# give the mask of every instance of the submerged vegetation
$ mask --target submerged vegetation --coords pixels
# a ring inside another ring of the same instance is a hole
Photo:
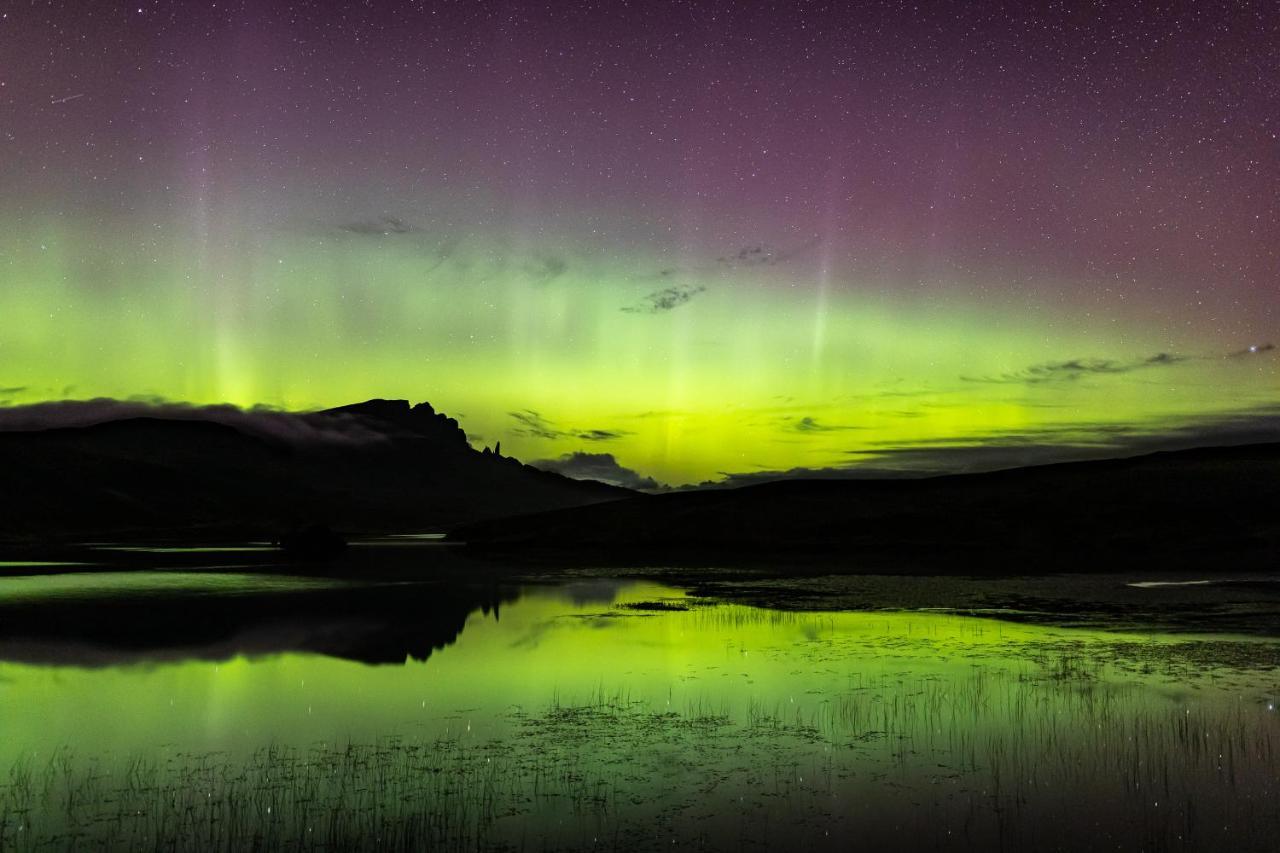
[[[115,849],[148,850],[421,850],[761,848],[781,845],[843,849],[852,837],[897,848],[906,832],[920,848],[1271,849],[1280,827],[1274,767],[1280,756],[1280,718],[1255,698],[1220,695],[1149,702],[1149,684],[1118,682],[1076,650],[1058,648],[999,667],[975,662],[960,678],[901,672],[866,678],[848,672],[820,696],[755,699],[739,707],[709,699],[678,706],[614,692],[505,712],[506,735],[481,741],[460,730],[447,737],[393,737],[366,744],[273,745],[246,754],[163,751],[144,757],[81,756],[69,750],[12,765],[0,791],[0,847],[6,850]]]

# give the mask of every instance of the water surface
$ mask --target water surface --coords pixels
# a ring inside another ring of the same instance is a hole
[[[730,603],[651,582],[600,579],[533,586],[379,584],[191,573],[167,577],[0,578],[0,696],[6,712],[0,764],[11,768],[0,796],[0,847],[56,849],[94,841],[116,847],[363,847],[654,849],[846,848],[853,843],[924,849],[1270,849],[1280,830],[1276,777],[1280,731],[1277,643],[1259,635],[1082,629],[921,610],[785,611]],[[205,625],[173,640],[146,628],[144,614],[171,610]],[[34,615],[79,614],[80,628],[50,629]],[[135,622],[135,629],[104,630],[101,612]]]

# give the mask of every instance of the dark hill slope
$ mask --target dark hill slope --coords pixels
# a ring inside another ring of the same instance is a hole
[[[270,534],[293,525],[319,522],[350,530],[433,529],[484,518],[573,506],[627,496],[632,493],[597,483],[579,482],[472,449],[456,423],[424,405],[411,408],[405,400],[372,402],[300,417],[322,435],[350,436],[341,440],[311,441],[202,420],[131,418],[83,427],[0,433],[0,539],[44,539],[184,533],[194,530]]]
[[[461,526],[450,537],[484,548],[542,548],[629,554],[708,553],[730,555],[817,552],[894,560],[906,556],[954,559],[978,569],[988,560],[1038,561],[1027,569],[1080,564],[1080,559],[1172,559],[1185,566],[1232,554],[1247,554],[1254,565],[1265,565],[1280,549],[1280,444],[1158,453],[1136,458],[1052,465],[988,473],[910,480],[791,480],[734,489],[639,496],[620,502]]]

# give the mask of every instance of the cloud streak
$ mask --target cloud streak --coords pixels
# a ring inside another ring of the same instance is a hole
[[[1052,425],[1037,429],[996,433],[978,438],[954,437],[912,442],[888,442],[868,450],[849,451],[850,462],[830,466],[722,473],[723,480],[705,482],[698,487],[736,487],[786,479],[898,479],[989,471],[1026,466],[1142,455],[1161,451],[1280,442],[1280,403],[1232,413],[1195,418],[1161,427],[1109,423]]]
[[[1011,384],[1034,385],[1052,383],[1074,382],[1084,377],[1121,375],[1156,368],[1176,365],[1193,359],[1189,356],[1162,352],[1143,358],[1126,361],[1111,359],[1083,358],[1033,365],[1018,371],[1001,374],[997,376],[978,377],[962,376],[962,381],[989,384]]]
[[[1220,356],[1190,355],[1161,352],[1142,358],[1130,360],[1083,358],[1033,365],[1018,371],[983,377],[961,376],[962,381],[989,384],[1014,384],[1033,385],[1075,381],[1085,377],[1122,375],[1156,368],[1172,366],[1194,361],[1214,360]],[[1252,345],[1226,354],[1225,358],[1235,360],[1270,354],[1277,349],[1273,342]]]
[[[243,409],[230,405],[195,405],[154,398],[121,399],[96,398],[88,400],[69,400],[0,407],[0,432],[34,431],[88,427],[110,422],[138,418],[183,421],[205,421],[224,425],[248,434],[293,445],[338,445],[367,444],[386,440],[388,436],[357,417],[318,413],[290,412],[262,407]]]
[[[821,243],[821,237],[815,236],[788,249],[778,249],[759,244],[744,247],[732,254],[717,258],[717,263],[726,268],[746,268],[774,266],[784,263],[808,251]]]
[[[1264,355],[1272,352],[1276,350],[1276,346],[1271,342],[1261,344],[1253,345],[1231,353],[1226,357],[1234,359],[1246,358],[1259,355]]]
[[[706,291],[706,287],[701,285],[677,285],[649,293],[642,297],[638,303],[620,308],[624,313],[647,314],[655,314],[664,313],[687,303],[699,294]]]
[[[823,423],[810,416],[805,416],[794,420],[790,424],[790,428],[800,433],[824,433],[861,430],[866,428],[859,426]]]
[[[600,442],[615,440],[631,433],[621,430],[593,428],[563,428],[546,418],[537,411],[527,410],[513,411],[507,414],[517,422],[518,426],[513,430],[513,434],[526,437],[550,440],[568,438],[574,438],[585,441]]]
[[[553,256],[546,256],[529,263],[524,267],[532,284],[536,286],[543,286],[552,282],[567,272],[569,264],[564,258]]]
[[[687,273],[706,275],[724,271],[776,266],[792,259],[818,245],[822,241],[818,235],[787,249],[772,248],[762,244],[756,244],[743,247],[732,254],[719,257],[714,265],[688,268],[668,267],[659,270],[654,277],[665,280],[673,280]],[[675,284],[644,295],[637,303],[621,308],[622,312],[637,314],[655,314],[664,313],[687,303],[699,294],[707,290],[706,285]]]
[[[388,215],[370,219],[358,220],[342,223],[337,226],[340,230],[353,234],[363,236],[375,236],[380,237],[418,233],[420,229],[397,217]]]

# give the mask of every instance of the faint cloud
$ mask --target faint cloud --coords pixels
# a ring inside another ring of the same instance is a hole
[[[670,418],[686,417],[691,413],[680,410],[648,410],[642,412],[634,413],[622,416],[637,419],[647,419]]]
[[[698,487],[735,487],[787,479],[895,479],[981,472],[1038,465],[1143,455],[1149,453],[1205,447],[1280,443],[1280,402],[1237,412],[1180,421],[1161,426],[1108,423],[1050,425],[1040,428],[991,434],[977,437],[944,437],[905,442],[886,440],[866,449],[847,451],[850,462],[824,467],[722,473],[723,480],[705,482]]]
[[[591,441],[607,441],[617,439],[629,433],[615,430],[591,429],[583,431],[574,431],[570,434],[580,439]]]
[[[669,281],[688,275],[698,276],[715,275],[729,269],[745,269],[778,265],[801,255],[821,242],[821,237],[814,236],[801,243],[782,249],[756,244],[745,246],[731,254],[717,258],[715,264],[697,264],[687,267],[665,267],[647,277]],[[644,295],[637,303],[621,308],[622,312],[638,314],[657,314],[666,312],[685,304],[707,289],[705,285],[675,284]]]
[[[420,230],[404,220],[394,216],[386,215],[371,219],[358,220],[342,223],[337,226],[340,230],[353,234],[365,236],[386,236],[416,233]]]
[[[978,377],[961,376],[962,381],[992,384],[1018,384],[1031,385],[1060,382],[1073,382],[1083,377],[1092,376],[1120,375],[1148,369],[1179,364],[1191,360],[1191,356],[1162,352],[1144,358],[1127,361],[1104,359],[1084,358],[1034,365],[1019,371],[1002,374],[998,376]]]
[[[537,411],[527,409],[507,413],[520,425],[512,431],[514,435],[549,440],[553,439],[570,438],[593,442],[599,442],[615,440],[631,433],[621,430],[590,428],[563,428],[546,418]]]
[[[1231,353],[1226,357],[1237,359],[1266,354],[1273,352],[1277,347],[1273,344],[1269,342],[1261,344],[1253,345]]]
[[[508,416],[515,419],[520,426],[513,430],[514,434],[530,437],[546,439],[560,438],[563,433],[554,427],[536,411],[530,410],[508,412]]]
[[[706,291],[706,287],[701,285],[679,285],[652,292],[646,295],[636,304],[622,308],[623,313],[656,314],[669,311],[692,300],[698,294]]]
[[[526,265],[525,270],[534,285],[540,286],[548,284],[563,275],[568,269],[568,263],[564,258],[553,256],[547,256],[538,259]]]
[[[227,404],[199,405],[177,402],[154,396],[139,396],[125,400],[102,398],[83,400],[66,400],[0,407],[0,432],[33,431],[83,427],[136,418],[183,421],[202,421],[220,424],[248,434],[292,444],[365,444],[385,440],[389,437],[375,425],[361,418],[321,413],[290,412],[263,406],[244,409]]]
[[[864,427],[848,425],[822,423],[810,416],[804,416],[790,422],[791,429],[804,433],[821,433],[836,432],[867,429]]]
[[[760,244],[743,247],[733,254],[717,258],[717,263],[723,266],[733,268],[745,268],[777,265],[790,260],[819,245],[821,241],[820,236],[814,236],[803,242],[786,249],[779,249]]]

